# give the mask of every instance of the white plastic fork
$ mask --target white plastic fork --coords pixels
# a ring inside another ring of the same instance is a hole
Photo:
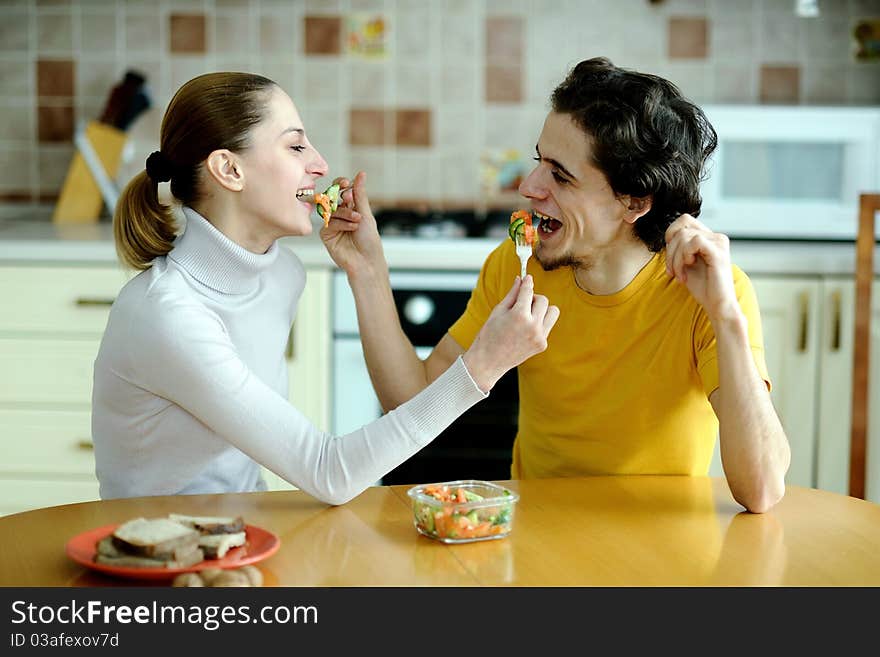
[[[521,271],[520,278],[525,279],[527,263],[533,252],[531,244],[527,243],[524,235],[517,233],[515,244],[516,253],[520,260],[521,266]]]

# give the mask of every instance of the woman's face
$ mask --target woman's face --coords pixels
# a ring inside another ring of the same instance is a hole
[[[241,213],[245,216],[247,229],[253,236],[271,240],[290,235],[306,235],[312,232],[311,215],[314,211],[314,204],[297,198],[297,191],[316,188],[316,180],[329,173],[327,163],[306,137],[302,121],[292,100],[283,90],[276,86],[270,90],[265,119],[251,130],[250,147],[238,154],[242,165],[244,183],[239,200]]]

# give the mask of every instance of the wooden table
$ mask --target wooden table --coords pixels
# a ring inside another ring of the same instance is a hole
[[[768,514],[748,514],[732,500],[724,479],[646,476],[514,481],[504,483],[521,494],[512,534],[506,539],[450,546],[419,536],[414,528],[405,486],[371,488],[345,506],[329,507],[300,492],[282,492],[142,498],[93,502],[41,509],[0,518],[0,586],[102,586],[150,584],[112,578],[83,568],[65,557],[64,545],[70,537],[88,529],[140,516],[153,517],[175,512],[193,515],[242,515],[247,522],[274,531],[282,540],[280,551],[260,564],[267,585],[294,586],[803,586],[880,586],[880,505],[823,491],[790,486],[783,501]]]

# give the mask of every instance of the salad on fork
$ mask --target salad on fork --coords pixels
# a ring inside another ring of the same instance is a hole
[[[526,274],[526,268],[528,260],[532,255],[534,242],[538,239],[538,234],[533,225],[532,213],[525,210],[516,210],[511,214],[510,223],[508,231],[510,238],[515,242],[516,253],[520,260],[521,266],[521,272],[520,277],[524,278]]]

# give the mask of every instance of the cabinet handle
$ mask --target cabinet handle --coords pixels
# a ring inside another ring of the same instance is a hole
[[[800,311],[801,315],[800,320],[800,334],[798,344],[798,351],[802,353],[807,351],[808,331],[809,307],[809,292],[802,292],[799,297],[800,303]]]
[[[75,305],[82,307],[99,307],[110,306],[114,303],[115,299],[111,298],[80,297],[79,297],[75,301]]]
[[[831,339],[831,350],[835,352],[840,351],[841,341],[841,316],[842,296],[840,290],[835,290],[831,296],[833,311],[832,338]]]
[[[88,439],[79,439],[76,443],[76,448],[84,450],[93,450],[94,446],[92,440]]]
[[[285,356],[288,361],[292,361],[295,355],[294,348],[294,337],[295,323],[291,328],[288,339],[285,351]]]

